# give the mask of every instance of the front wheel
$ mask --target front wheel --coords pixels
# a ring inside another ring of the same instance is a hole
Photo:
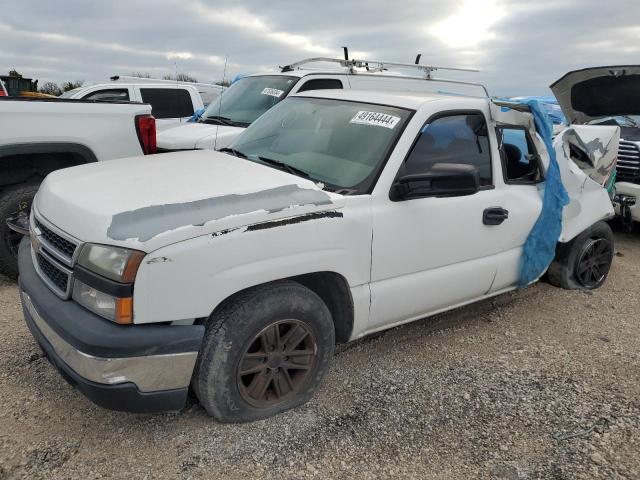
[[[324,302],[312,291],[296,282],[284,281],[250,289],[228,302],[209,319],[193,382],[195,393],[208,413],[223,422],[245,422],[265,418],[299,405],[309,400],[328,371],[334,348],[335,334],[332,317]]]
[[[583,232],[570,242],[558,245],[556,252],[556,257],[548,269],[548,279],[551,284],[566,289],[585,289],[590,290],[600,288],[607,278],[612,262],[614,254],[614,237],[611,229],[606,222],[599,222]]]

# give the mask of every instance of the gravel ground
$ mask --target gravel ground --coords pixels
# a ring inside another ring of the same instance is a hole
[[[485,478],[508,479],[640,478],[640,293],[640,234],[616,233],[618,253],[609,279],[604,288],[592,293],[559,290],[545,283],[395,329],[339,349],[325,385],[309,404],[262,422],[224,426],[207,417],[203,409],[195,403],[176,414],[138,415],[106,411],[92,405],[66,383],[43,358],[23,322],[15,283],[0,279],[0,478],[296,478]]]

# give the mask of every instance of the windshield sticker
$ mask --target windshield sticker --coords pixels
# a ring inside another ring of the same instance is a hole
[[[278,89],[272,88],[264,88],[261,93],[264,95],[267,95],[272,96],[278,98],[283,95],[284,91]]]
[[[350,121],[350,123],[379,126],[391,129],[395,128],[400,120],[400,117],[382,113],[366,111],[359,111]]]

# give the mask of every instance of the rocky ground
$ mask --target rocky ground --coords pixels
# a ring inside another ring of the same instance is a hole
[[[542,282],[530,288],[398,328],[341,348],[323,388],[309,404],[274,418],[250,424],[223,425],[211,420],[195,402],[177,414],[139,415],[110,412],[94,406],[66,384],[42,356],[24,324],[15,283],[0,279],[0,478],[56,479],[119,478],[435,478],[557,479],[640,478],[640,232],[629,235],[616,232],[618,253],[607,285],[596,292],[562,291]]]

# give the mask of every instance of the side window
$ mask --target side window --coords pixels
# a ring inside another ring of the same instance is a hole
[[[532,184],[537,183],[543,180],[542,170],[539,157],[528,133],[524,128],[518,127],[502,127],[497,129],[497,135],[502,163],[504,179],[506,183],[515,184]]]
[[[410,154],[405,163],[403,175],[428,173],[435,167],[442,164],[462,164],[476,167],[480,180],[480,186],[492,186],[492,178],[491,158],[487,127],[484,116],[480,113],[463,113],[439,117],[425,124]]]
[[[159,119],[185,117],[193,115],[194,111],[190,94],[187,90],[179,88],[141,88],[141,95],[143,103],[149,103],[152,107],[152,113],[154,117]]]
[[[333,89],[343,89],[343,85],[341,81],[337,79],[312,79],[303,84],[297,92],[302,92],[310,90]]]
[[[129,96],[128,89],[106,89],[93,92],[82,98],[86,100],[109,101],[129,101]]]

